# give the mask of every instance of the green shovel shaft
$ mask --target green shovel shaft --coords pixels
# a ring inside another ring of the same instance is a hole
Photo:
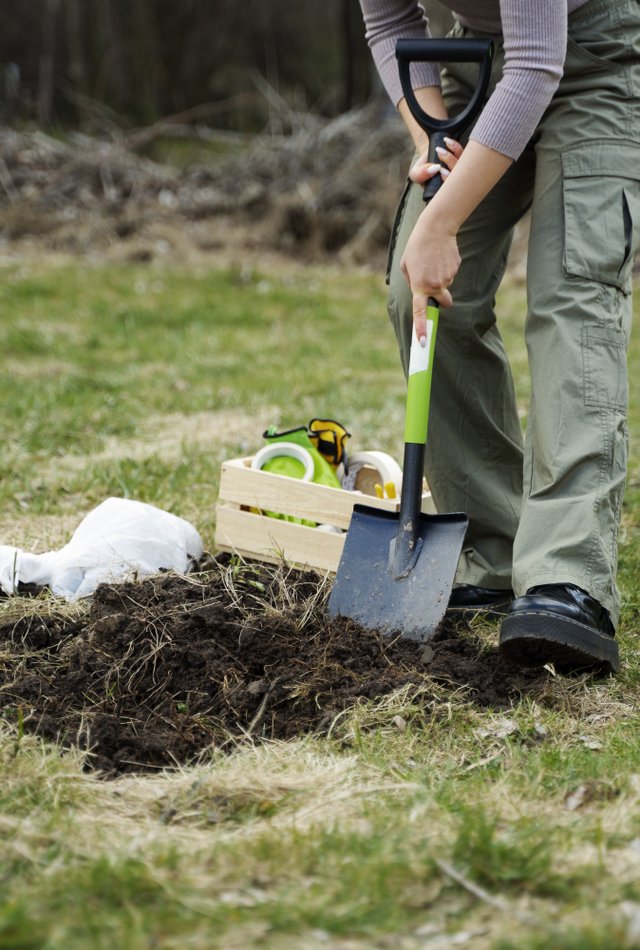
[[[425,448],[427,433],[433,360],[439,312],[439,304],[432,298],[428,299],[426,317],[426,346],[420,346],[414,327],[411,349],[408,381],[402,487],[400,501],[398,531],[393,552],[393,570],[396,578],[407,576],[420,553],[421,539],[421,517]]]
[[[439,305],[433,298],[429,298],[426,312],[427,330],[425,347],[421,347],[414,330],[411,348],[408,382],[404,442],[411,443],[426,444],[427,436],[432,373],[439,314]]]

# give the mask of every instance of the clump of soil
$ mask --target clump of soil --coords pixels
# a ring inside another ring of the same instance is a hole
[[[244,737],[285,739],[312,732],[326,732],[337,715],[359,700],[379,698],[411,683],[424,688],[425,709],[435,682],[467,687],[469,700],[484,706],[503,707],[527,690],[541,686],[547,673],[523,673],[506,662],[468,629],[445,626],[426,647],[398,638],[385,638],[344,620],[330,620],[323,609],[328,587],[318,575],[257,566],[238,566],[215,562],[208,571],[188,578],[169,574],[120,585],[102,585],[95,594],[87,614],[81,620],[71,619],[62,611],[25,612],[24,617],[0,628],[0,693],[4,715],[41,736],[89,750],[88,766],[112,774],[188,763],[212,748],[230,747]]]

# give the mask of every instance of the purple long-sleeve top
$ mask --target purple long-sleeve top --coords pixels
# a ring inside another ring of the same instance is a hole
[[[502,34],[504,38],[505,61],[503,74],[474,127],[471,138],[513,159],[518,157],[531,137],[560,82],[566,52],[568,14],[583,5],[587,0],[441,0],[462,24],[480,32]],[[360,0],[366,27],[366,36],[383,83],[395,106],[403,96],[395,54],[396,40],[402,38],[419,38],[428,35],[428,22],[423,7],[415,0]],[[438,67],[431,64],[416,64],[411,68],[414,87],[439,85]]]

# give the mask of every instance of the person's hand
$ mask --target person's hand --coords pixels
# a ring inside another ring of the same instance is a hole
[[[453,302],[449,288],[460,266],[460,259],[455,232],[450,232],[429,214],[430,210],[427,206],[420,216],[410,237],[400,264],[401,269],[411,288],[413,299],[413,319],[418,340],[426,339],[426,302],[429,297],[435,298],[444,309],[450,307]]]
[[[455,140],[445,137],[446,149],[440,148],[436,149],[441,164],[428,162],[428,151],[423,152],[418,158],[410,170],[409,177],[413,182],[423,184],[439,173],[443,180],[447,178],[463,152],[463,147]]]
[[[421,342],[426,339],[426,304],[428,297],[434,297],[444,309],[450,307],[453,302],[449,288],[460,266],[460,259],[455,230],[435,217],[427,206],[419,218],[407,244],[401,263],[401,269],[410,286],[413,297],[413,318],[417,337]],[[463,146],[451,139],[445,139],[446,149],[437,149],[442,165],[428,163],[424,154],[415,162],[410,173],[411,180],[422,184],[438,173],[445,179],[449,176],[463,152]]]

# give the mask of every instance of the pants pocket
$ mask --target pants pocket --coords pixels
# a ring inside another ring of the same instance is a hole
[[[591,0],[569,17],[568,28],[568,63],[575,59],[580,62],[584,71],[607,72],[614,72],[637,60],[638,51],[636,45],[640,23],[637,7],[637,0]]]
[[[593,141],[568,148],[563,154],[563,198],[565,227],[564,268],[567,275],[596,281],[613,286],[627,294],[631,292],[632,269],[634,259],[640,240],[640,143],[628,142]]]
[[[584,380],[584,405],[626,413],[628,391],[626,357],[626,338],[623,329],[594,326],[589,327],[585,326],[582,330],[582,345]]]

